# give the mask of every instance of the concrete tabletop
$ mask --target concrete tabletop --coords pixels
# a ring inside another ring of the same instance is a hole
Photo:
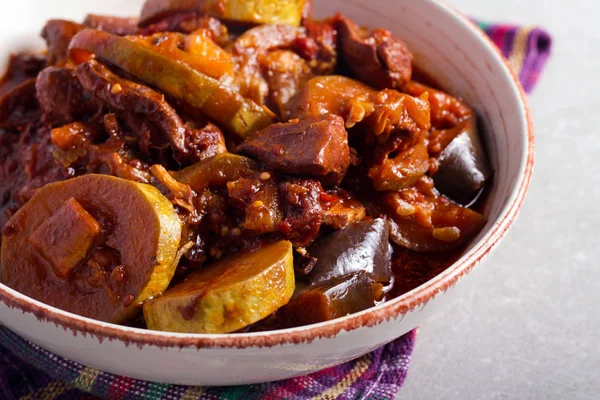
[[[420,328],[409,376],[398,398],[406,399],[600,399],[600,130],[600,30],[598,26],[600,2],[593,0],[449,0],[468,15],[489,21],[535,24],[547,29],[554,36],[554,51],[546,70],[530,98],[536,133],[536,165],[532,185],[525,205],[515,226],[497,250],[465,283],[466,289],[448,301],[443,311]]]

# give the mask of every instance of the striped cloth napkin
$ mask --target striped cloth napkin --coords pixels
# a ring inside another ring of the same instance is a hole
[[[413,331],[368,355],[342,365],[301,377],[284,381],[247,386],[214,388],[187,387],[139,381],[94,370],[59,357],[21,338],[7,329],[0,327],[0,400],[22,399],[41,400],[80,400],[85,399],[136,400],[179,400],[292,399],[361,399],[382,400],[395,398],[405,379],[408,369],[416,335]],[[519,76],[524,88],[528,92],[532,90],[550,54],[552,40],[548,34],[537,28],[478,23],[509,60],[511,66]]]

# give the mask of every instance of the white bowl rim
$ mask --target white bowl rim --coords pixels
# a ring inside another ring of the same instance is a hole
[[[0,300],[10,308],[16,308],[26,313],[33,313],[40,321],[51,322],[75,333],[81,333],[95,337],[101,342],[106,339],[122,341],[127,345],[134,344],[141,348],[145,346],[157,346],[163,348],[230,348],[269,347],[286,344],[308,343],[320,338],[334,337],[340,332],[378,325],[389,319],[396,318],[424,305],[440,293],[451,287],[463,276],[468,273],[495,248],[511,227],[523,204],[532,176],[534,160],[534,143],[533,124],[525,93],[517,77],[500,51],[484,32],[459,11],[444,1],[434,0],[425,0],[432,6],[457,18],[474,35],[480,38],[486,49],[512,78],[512,89],[519,102],[521,117],[525,119],[526,131],[522,138],[525,151],[519,166],[518,181],[509,195],[509,199],[493,227],[477,245],[446,270],[409,292],[375,307],[337,319],[317,324],[281,330],[251,333],[229,334],[187,334],[153,331],[106,323],[77,315],[52,307],[24,295],[0,283]]]

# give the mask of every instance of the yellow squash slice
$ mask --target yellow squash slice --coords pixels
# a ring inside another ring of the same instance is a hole
[[[168,290],[161,297],[148,301],[144,306],[144,316],[149,329],[185,333],[206,333],[213,334],[234,332],[263,319],[288,303],[295,289],[292,246],[289,241],[281,241],[265,246],[253,253],[242,252],[190,275],[183,282]]]

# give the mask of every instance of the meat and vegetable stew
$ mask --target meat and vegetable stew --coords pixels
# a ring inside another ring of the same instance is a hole
[[[0,83],[0,171],[1,283],[44,303],[97,320],[164,331],[198,333],[228,333],[285,328],[326,321],[366,309],[411,290],[452,264],[485,223],[476,201],[493,175],[480,140],[475,112],[469,105],[437,88],[413,63],[413,58],[403,41],[384,29],[367,30],[339,14],[324,20],[311,19],[311,0],[245,1],[147,0],[138,19],[90,15],[81,23],[63,20],[49,20],[41,33],[48,46],[43,54],[14,54]]]

